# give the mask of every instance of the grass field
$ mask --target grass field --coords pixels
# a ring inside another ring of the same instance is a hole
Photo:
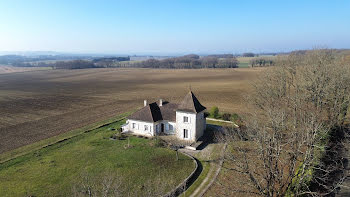
[[[262,56],[256,57],[237,57],[237,59],[239,62],[239,63],[238,67],[241,68],[247,68],[251,67],[250,62],[252,60],[257,58],[261,58],[275,60],[279,57],[281,57],[281,55],[279,56],[263,55]]]
[[[134,137],[130,137],[130,142],[131,148],[125,148],[129,140],[110,140],[109,137],[116,132],[109,128],[114,128],[118,129],[124,120],[75,136],[72,138],[13,159],[0,165],[0,196],[70,196],[74,194],[74,189],[86,183],[86,177],[94,183],[96,188],[99,183],[104,183],[103,177],[107,175],[116,176],[121,183],[119,189],[122,195],[141,196],[146,196],[149,191],[156,191],[160,184],[162,184],[163,193],[172,189],[189,175],[194,170],[194,164],[191,159],[181,154],[177,162],[175,152],[169,149],[156,147],[154,140],[140,138]]]
[[[100,121],[137,108],[142,107],[144,99],[155,101],[161,98],[173,102],[180,102],[188,90],[190,86],[203,105],[209,108],[215,105],[223,111],[238,113],[245,112],[244,95],[251,91],[250,82],[256,78],[264,69],[247,68],[233,69],[208,69],[186,70],[150,69],[109,69],[62,70],[53,70],[3,74],[0,75],[0,154],[45,139]]]
[[[48,67],[16,67],[5,65],[0,65],[0,74],[10,73],[21,72],[35,71],[42,70],[49,70],[53,68]]]
[[[238,65],[239,68],[249,68],[250,66],[250,64],[245,62],[240,62]]]

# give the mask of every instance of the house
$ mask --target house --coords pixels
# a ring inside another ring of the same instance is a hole
[[[203,135],[206,128],[206,121],[204,113],[206,108],[200,103],[191,90],[184,98],[180,104],[170,103],[160,99],[159,102],[155,102],[148,104],[146,100],[144,102],[144,107],[128,117],[126,124],[122,126],[123,132],[129,132],[140,135],[152,136],[163,135],[175,135],[179,139],[195,142]]]

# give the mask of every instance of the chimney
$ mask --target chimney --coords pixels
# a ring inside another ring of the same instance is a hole
[[[159,106],[162,106],[163,104],[163,100],[161,98],[159,101]]]
[[[147,100],[144,100],[144,107],[147,106]]]

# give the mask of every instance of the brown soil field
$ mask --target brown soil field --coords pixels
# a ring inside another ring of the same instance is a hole
[[[0,65],[0,74],[8,73],[21,72],[33,71],[42,70],[47,70],[52,68],[44,67],[16,67],[10,66]]]
[[[143,106],[143,100],[155,101],[161,98],[173,102],[179,102],[185,96],[190,86],[203,105],[209,108],[215,105],[222,111],[241,113],[245,110],[243,96],[251,90],[250,82],[263,70],[258,68],[181,70],[151,69],[108,69],[63,70],[51,70],[15,73],[0,74],[0,153],[4,152],[84,126]]]

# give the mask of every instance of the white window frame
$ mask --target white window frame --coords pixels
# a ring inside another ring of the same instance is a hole
[[[136,123],[132,123],[132,129],[135,129],[136,127]]]
[[[173,125],[169,124],[169,131],[173,131],[174,129]]]
[[[144,131],[148,131],[148,125],[144,125]]]

